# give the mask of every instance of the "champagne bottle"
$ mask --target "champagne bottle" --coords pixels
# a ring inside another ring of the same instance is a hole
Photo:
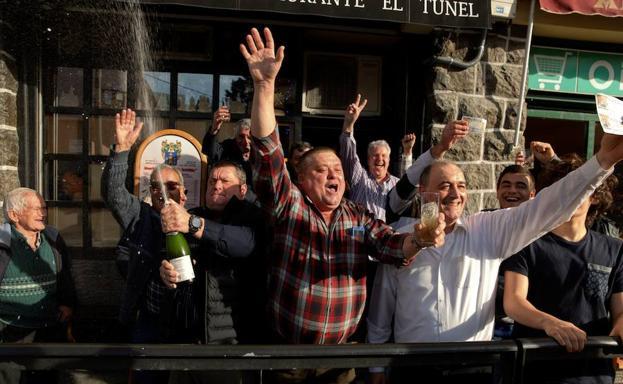
[[[195,278],[192,261],[190,255],[190,250],[187,242],[183,234],[178,232],[170,232],[166,234],[166,248],[169,261],[174,267],[179,274],[179,278],[178,283],[187,281],[190,283]]]

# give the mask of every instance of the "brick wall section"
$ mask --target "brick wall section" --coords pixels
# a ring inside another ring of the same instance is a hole
[[[12,55],[2,49],[2,45],[0,43],[0,201],[7,192],[19,186],[18,168],[19,146],[17,128],[17,96],[18,86],[16,60]],[[3,215],[0,210],[0,221],[3,221]]]
[[[461,141],[446,155],[446,159],[454,161],[462,167],[466,175],[470,195],[466,209],[468,213],[473,213],[485,208],[494,208],[498,206],[494,195],[497,176],[503,167],[513,163],[513,157],[511,153],[518,110],[525,40],[516,36],[521,34],[505,26],[488,32],[485,50],[480,62],[469,68],[462,70],[450,69],[445,66],[432,67],[427,104],[432,144],[437,142],[446,122],[466,115],[488,119],[486,132],[471,135],[466,139]],[[480,43],[480,33],[438,31],[433,34],[440,50],[437,56],[446,56],[465,61],[473,59],[473,52]],[[525,128],[525,108],[521,130]],[[523,145],[523,134],[520,138],[520,145]]]

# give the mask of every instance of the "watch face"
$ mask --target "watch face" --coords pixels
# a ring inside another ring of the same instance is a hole
[[[196,216],[192,216],[191,220],[191,224],[192,228],[190,228],[194,231],[197,231],[201,226],[201,220],[200,218]]]

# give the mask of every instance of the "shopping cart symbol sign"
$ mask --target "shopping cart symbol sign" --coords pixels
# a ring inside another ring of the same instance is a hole
[[[560,85],[562,81],[568,55],[569,56],[573,54],[569,52],[565,52],[564,56],[559,56],[540,54],[536,54],[533,56],[536,67],[537,75],[537,79],[540,89],[545,89],[546,84],[553,84],[554,90],[560,90]]]

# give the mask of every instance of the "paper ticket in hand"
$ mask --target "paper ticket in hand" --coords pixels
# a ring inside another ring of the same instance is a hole
[[[603,131],[610,134],[623,135],[623,101],[620,100],[614,97],[603,94],[597,94],[595,96],[598,115]]]
[[[461,120],[467,121],[469,126],[469,129],[471,133],[482,133],[486,128],[487,124],[487,120],[483,118],[474,117],[470,116],[462,116]]]

